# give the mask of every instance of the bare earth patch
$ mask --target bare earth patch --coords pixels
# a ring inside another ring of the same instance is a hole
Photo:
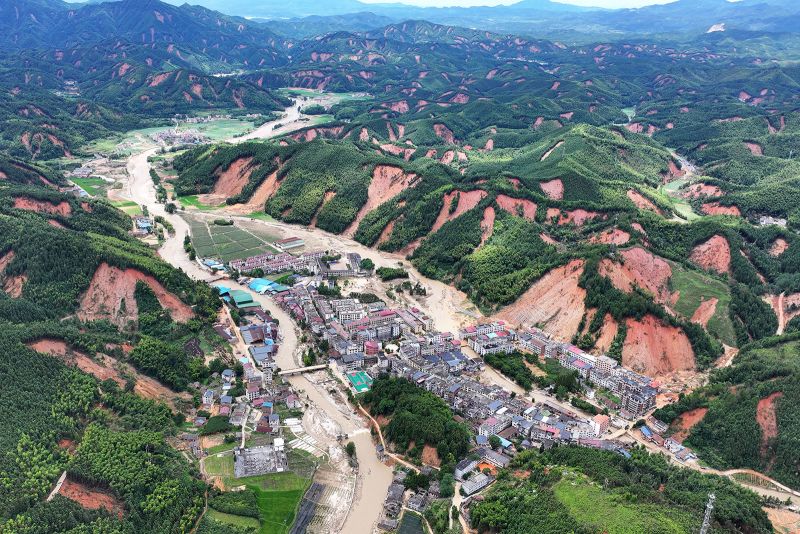
[[[688,198],[694,198],[709,197],[714,198],[722,196],[724,193],[718,186],[704,183],[697,183],[686,187],[683,191],[681,196]]]
[[[589,211],[583,209],[579,209],[563,212],[557,208],[548,208],[546,216],[547,221],[550,222],[556,217],[556,223],[560,226],[571,224],[573,224],[578,227],[582,226],[587,221],[600,216],[600,213]]]
[[[564,188],[563,183],[559,178],[545,182],[541,182],[539,185],[545,195],[549,198],[553,200],[563,200]]]
[[[628,243],[630,239],[630,234],[617,228],[613,228],[604,231],[597,235],[592,236],[588,242],[592,243],[611,244],[619,246]]]
[[[444,195],[444,203],[440,212],[430,232],[432,234],[439,230],[444,224],[457,218],[477,206],[480,201],[488,195],[484,190],[474,190],[469,192],[453,191]],[[454,211],[451,212],[451,206],[456,197],[458,198],[458,203]]]
[[[44,338],[26,345],[38,352],[55,356],[62,360],[69,365],[77,367],[82,371],[92,375],[101,381],[110,379],[115,381],[119,386],[124,386],[125,381],[113,367],[114,360],[109,357],[105,357],[110,361],[97,361],[78,351],[71,349],[63,340]],[[106,365],[107,362],[112,365]]]
[[[52,215],[58,215],[66,217],[70,216],[72,212],[70,204],[65,201],[55,204],[50,202],[24,197],[15,197],[13,206],[14,208],[29,211],[33,211],[39,213],[46,213]]]
[[[656,302],[665,303],[670,300],[669,282],[672,272],[669,263],[646,250],[641,247],[635,247],[621,252],[623,263],[617,263],[604,258],[599,265],[599,274],[610,279],[615,288],[630,294],[637,286],[652,294],[655,298]]]
[[[238,158],[224,171],[220,173],[213,189],[211,193],[200,196],[199,200],[206,204],[215,205],[225,201],[228,198],[239,195],[247,184],[255,168],[252,164],[254,157]]]
[[[776,532],[780,534],[795,534],[800,532],[800,514],[789,510],[764,507],[763,509],[766,513]]]
[[[73,480],[67,477],[59,490],[59,494],[77,503],[82,507],[89,510],[96,510],[103,509],[120,518],[124,515],[124,504],[119,500],[109,491],[92,488],[85,484]]]
[[[481,237],[481,245],[485,244],[492,235],[493,231],[496,214],[494,208],[490,206],[485,208],[481,225],[482,236]]]
[[[436,448],[426,444],[423,448],[421,457],[423,464],[431,466],[438,467],[442,464]]]
[[[773,243],[770,249],[770,256],[777,257],[783,254],[789,247],[789,243],[783,238],[777,238]]]
[[[652,211],[656,213],[662,213],[655,204],[640,193],[635,190],[631,189],[627,191],[627,197],[640,209]]]
[[[703,300],[696,310],[691,318],[691,322],[702,325],[703,327],[707,326],[709,320],[712,318],[716,311],[716,307],[718,303],[718,299],[713,297],[707,300]]]
[[[761,440],[761,453],[762,457],[767,453],[767,449],[770,441],[778,436],[778,426],[776,414],[776,401],[784,396],[782,392],[776,392],[763,399],[759,400],[757,407],[756,419],[762,433]]]
[[[259,212],[264,211],[267,200],[274,196],[280,187],[280,183],[278,179],[278,174],[282,166],[282,163],[278,169],[269,175],[257,188],[247,203],[235,205],[228,207],[228,211],[235,214],[246,215],[257,211]]]
[[[561,339],[570,339],[577,330],[585,310],[584,302],[586,293],[578,284],[584,265],[583,260],[573,260],[565,266],[554,268],[536,282],[514,303],[506,307],[497,314],[498,318],[517,325],[531,325],[538,324]]]
[[[707,241],[695,247],[690,254],[690,260],[701,268],[723,274],[729,272],[731,253],[729,243],[725,238],[719,235],[715,235]]]
[[[412,186],[417,179],[417,175],[412,173],[405,173],[403,169],[399,167],[388,165],[377,165],[373,171],[373,175],[368,190],[368,198],[366,202],[359,211],[355,219],[345,232],[346,236],[351,237],[354,235],[361,221],[368,213],[401,193],[407,188]]]
[[[741,213],[737,206],[724,206],[717,202],[710,202],[702,205],[702,211],[706,214],[711,216],[716,215],[724,215],[740,217]]]
[[[435,135],[439,137],[444,141],[449,144],[456,144],[454,133],[445,125],[440,123],[436,123],[433,127]]]
[[[336,191],[329,191],[325,193],[322,202],[315,213],[309,225],[311,227],[316,227],[319,214],[328,202],[330,202],[336,195]]]
[[[96,271],[88,289],[81,299],[80,308],[77,314],[78,318],[84,321],[89,321],[106,319],[118,326],[125,326],[129,321],[138,319],[138,309],[134,295],[136,284],[139,280],[145,283],[153,290],[161,305],[171,313],[173,319],[179,322],[186,322],[194,316],[193,310],[173,294],[167,291],[156,279],[137,270],[129,268],[124,270],[103,263]]]
[[[744,144],[746,148],[750,151],[753,156],[759,156],[757,157],[763,156],[763,150],[762,146],[756,143],[752,142],[745,142]]]
[[[142,374],[132,367],[121,363],[111,357],[104,354],[98,354],[96,358],[91,358],[82,352],[71,349],[63,340],[45,338],[27,344],[27,346],[38,352],[51,355],[59,358],[69,365],[75,366],[82,371],[91,375],[102,381],[110,379],[116,382],[119,386],[124,387],[125,383],[125,376],[133,377],[136,383],[133,391],[141,397],[166,403],[171,409],[175,410],[174,399],[180,398],[187,402],[192,397],[187,393],[177,393],[151,377]]]
[[[380,246],[387,242],[390,238],[392,234],[396,221],[396,219],[389,222],[384,228],[381,233],[377,241],[375,246]]]
[[[671,437],[676,441],[681,443],[688,437],[690,432],[693,427],[702,421],[708,410],[707,408],[696,408],[696,409],[688,411],[682,414],[673,422],[671,426],[675,430]]]
[[[519,199],[500,194],[496,199],[498,206],[505,211],[515,216],[521,216],[529,220],[533,221],[535,218],[537,207],[535,203],[527,199]]]
[[[654,378],[671,374],[677,371],[686,371],[695,369],[694,354],[688,338],[679,328],[666,325],[652,315],[647,315],[640,321],[632,319],[627,319],[627,334],[622,353],[623,365],[633,370]]]
[[[600,333],[595,344],[596,351],[607,352],[611,346],[615,337],[617,334],[619,326],[615,319],[610,314],[606,314]]]

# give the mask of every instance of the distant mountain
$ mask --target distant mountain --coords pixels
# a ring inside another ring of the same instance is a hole
[[[354,31],[358,32],[371,30],[389,25],[399,21],[399,19],[375,14],[370,12],[362,12],[360,13],[351,13],[344,15],[336,15],[326,16],[314,15],[306,17],[283,20],[272,20],[260,18],[250,19],[251,21],[264,23],[271,31],[292,38],[303,38],[341,31]]]

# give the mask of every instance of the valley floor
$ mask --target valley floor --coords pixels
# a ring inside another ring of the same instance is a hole
[[[164,205],[157,202],[148,159],[158,149],[152,148],[131,156],[127,163],[129,177],[121,196],[140,205],[147,206],[150,214],[164,217],[176,228],[174,235],[167,236],[159,251],[160,256],[174,266],[180,268],[194,279],[213,282],[211,274],[189,259],[183,248],[183,238],[190,233],[189,218],[205,220],[224,216],[235,221],[244,228],[259,228],[281,237],[298,237],[304,240],[309,249],[351,251],[373,260],[377,267],[397,267],[400,263],[410,274],[412,283],[418,281],[427,289],[427,296],[418,298],[404,294],[399,296],[403,304],[417,306],[434,318],[434,325],[437,330],[455,332],[460,328],[481,318],[481,314],[469,301],[466,295],[453,287],[424,277],[401,256],[369,248],[343,236],[331,234],[315,228],[300,227],[269,219],[237,215],[224,207],[210,212],[190,209],[183,215],[165,213]],[[337,402],[315,376],[300,375],[287,378],[291,385],[308,399],[311,406],[303,420],[304,429],[322,444],[335,445],[337,432],[347,434],[355,444],[361,468],[358,473],[352,503],[343,518],[342,532],[370,533],[380,514],[384,497],[391,480],[392,468],[378,461],[367,422],[347,406]],[[297,330],[291,318],[268,297],[254,295],[257,301],[277,319],[283,327],[284,341],[277,359],[280,367],[285,369],[299,366],[302,349]],[[255,138],[267,138],[307,126],[294,104],[283,118],[264,125],[246,136],[229,139],[234,143]],[[518,386],[494,370],[487,367],[481,379],[518,393],[524,393]],[[374,280],[355,281],[349,290],[384,294],[387,287]],[[774,495],[784,499],[799,495],[747,485],[762,495]],[[237,284],[225,279],[225,287],[238,288]],[[545,396],[534,392],[534,400],[541,401]],[[639,440],[629,433],[630,438]]]

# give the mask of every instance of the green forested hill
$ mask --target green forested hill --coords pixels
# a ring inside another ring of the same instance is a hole
[[[219,303],[208,286],[198,285],[156,257],[152,251],[128,235],[131,219],[102,201],[82,200],[56,192],[42,182],[59,183],[59,176],[5,157],[0,162],[0,289],[0,372],[3,377],[0,393],[5,400],[0,409],[0,531],[19,533],[58,532],[186,532],[193,526],[200,511],[205,487],[192,467],[165,442],[183,419],[168,406],[135,395],[137,377],[116,370],[114,360],[120,360],[178,390],[185,388],[187,379],[202,380],[209,374],[202,361],[184,349],[186,341],[204,335]],[[122,327],[105,320],[79,321],[88,310],[81,297],[102,281],[93,279],[101,268],[118,269],[120,273],[140,273],[149,283],[137,285],[134,295],[139,313]],[[43,502],[55,481],[65,469],[73,481],[107,494],[125,511],[120,518],[103,511],[89,511],[62,497]],[[158,283],[182,300],[196,317],[188,322],[179,322],[153,298],[147,298],[148,284]],[[102,381],[65,363],[74,357],[80,369],[90,365],[115,378]],[[137,345],[130,354],[121,347]],[[171,351],[170,360],[159,359]]]

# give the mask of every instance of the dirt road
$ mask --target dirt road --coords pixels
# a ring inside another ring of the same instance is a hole
[[[652,453],[666,455],[672,464],[680,467],[692,469],[707,474],[711,474],[733,479],[734,474],[749,474],[761,479],[771,484],[777,489],[775,490],[743,483],[738,480],[734,480],[739,484],[762,496],[779,498],[778,499],[784,502],[788,497],[795,505],[800,503],[800,492],[795,491],[772,479],[761,473],[745,469],[733,469],[724,471],[702,466],[697,461],[681,462],[666,450],[645,439],[637,430],[629,430],[625,435],[642,445]]]

